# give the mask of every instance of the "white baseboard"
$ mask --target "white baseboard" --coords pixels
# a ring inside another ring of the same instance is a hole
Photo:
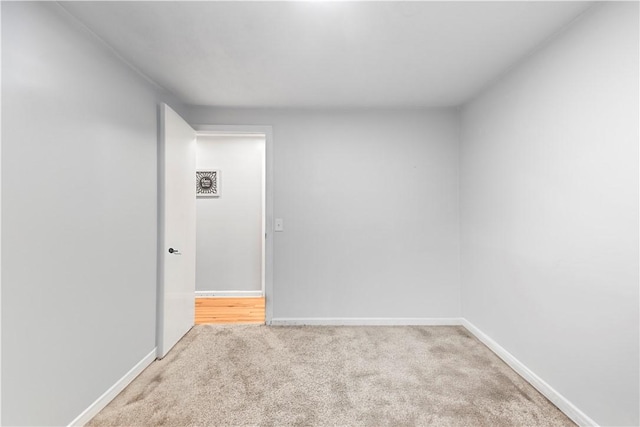
[[[140,361],[119,380],[104,393],[77,417],[68,426],[83,426],[87,423],[105,407],[128,385],[147,367],[156,359],[156,354],[157,350],[155,347],[151,352]]]
[[[467,320],[462,318],[462,325],[528,382],[555,405],[579,426],[597,426],[597,423],[594,421],[562,395],[501,346],[495,341]]]
[[[555,405],[572,420],[581,426],[599,426],[593,420],[557,391],[491,338],[467,320],[463,318],[274,318],[270,325],[277,326],[310,325],[323,325],[328,326],[349,325],[353,326],[360,325],[406,325],[447,326],[462,325],[506,363]],[[102,410],[109,403],[147,367],[156,359],[156,350],[155,348],[75,419],[68,426],[83,426]],[[197,297],[199,291],[195,291]]]
[[[195,297],[198,298],[223,297],[263,297],[263,291],[258,290],[256,291],[195,291]]]
[[[367,325],[375,325],[379,326],[388,325],[421,325],[434,326],[445,325],[449,326],[454,325],[461,325],[461,318],[274,318],[269,325],[277,326],[312,325],[335,326],[348,325],[352,326]]]

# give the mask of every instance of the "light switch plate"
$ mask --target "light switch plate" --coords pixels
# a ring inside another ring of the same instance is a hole
[[[274,231],[279,232],[285,231],[284,230],[284,222],[282,218],[276,218],[275,220],[274,227]]]

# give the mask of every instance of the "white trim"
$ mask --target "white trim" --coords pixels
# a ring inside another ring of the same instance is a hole
[[[2,367],[2,357],[1,359],[2,350],[1,327],[0,330],[0,384],[2,384],[1,365]],[[1,391],[2,387],[0,385],[0,427],[2,424],[2,395]],[[2,187],[0,178],[0,224],[2,223],[1,219],[2,215],[1,196],[1,189]],[[1,293],[2,285],[0,279],[0,320],[2,317],[1,313],[2,301]],[[1,169],[1,153],[2,149],[1,136],[0,139],[0,177],[2,176]],[[2,115],[1,110],[1,102],[0,105],[0,135],[2,134],[1,130],[2,126],[1,119]],[[2,256],[1,255],[1,249],[0,252],[0,278],[2,277],[1,270],[2,270],[1,263]],[[1,72],[2,68],[1,63],[1,54],[0,56],[0,82],[2,81],[1,76]],[[0,10],[0,35],[1,33],[1,21],[2,23],[1,14],[1,7]],[[1,224],[0,226],[0,242],[2,241],[1,236],[2,235]],[[0,87],[0,99],[2,99],[1,93],[2,91]]]
[[[157,349],[155,348],[150,352],[121,378],[68,425],[71,426],[83,426],[87,423],[103,409],[127,386],[146,368],[156,359],[156,355]]]
[[[420,325],[431,326],[452,326],[461,325],[461,318],[273,318],[271,325],[276,326],[313,325],[338,326],[362,326],[366,325],[377,326],[393,326],[397,325],[402,326]]]
[[[272,324],[273,312],[273,237],[274,199],[274,149],[273,130],[272,126],[254,125],[193,125],[197,136],[215,135],[222,134],[253,134],[265,136],[265,207],[265,226],[264,275],[264,293],[266,306],[265,323],[268,325]]]
[[[467,320],[463,318],[462,325],[479,340],[483,343],[515,371],[527,381],[572,420],[577,424],[581,426],[598,426],[596,422],[594,421],[567,399],[542,379],[495,341]]]
[[[195,297],[198,298],[227,297],[261,297],[265,294],[260,290],[255,290],[251,291],[195,291]]]
[[[197,124],[193,126],[196,131],[197,136],[218,135],[228,136],[252,134],[259,135],[263,135],[272,130],[272,126],[250,125],[209,125],[203,124],[199,125]]]
[[[164,142],[165,138],[165,104],[161,103],[157,106],[158,133],[157,148],[157,213],[156,252],[156,286],[157,290],[156,299],[156,347],[157,351],[163,347],[164,313],[164,249],[165,245],[164,230],[164,226],[165,216],[164,212],[165,190],[165,185],[163,177],[165,172],[165,146]],[[157,356],[162,357],[162,353]]]

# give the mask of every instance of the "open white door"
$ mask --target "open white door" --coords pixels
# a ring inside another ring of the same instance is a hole
[[[178,114],[164,103],[161,108],[159,160],[159,180],[158,293],[157,352],[158,358],[163,358],[169,351],[194,325],[196,215],[195,174],[196,166],[196,133]]]

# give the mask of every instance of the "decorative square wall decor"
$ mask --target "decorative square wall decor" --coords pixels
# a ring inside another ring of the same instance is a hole
[[[220,197],[220,170],[200,170],[196,172],[196,197]]]

